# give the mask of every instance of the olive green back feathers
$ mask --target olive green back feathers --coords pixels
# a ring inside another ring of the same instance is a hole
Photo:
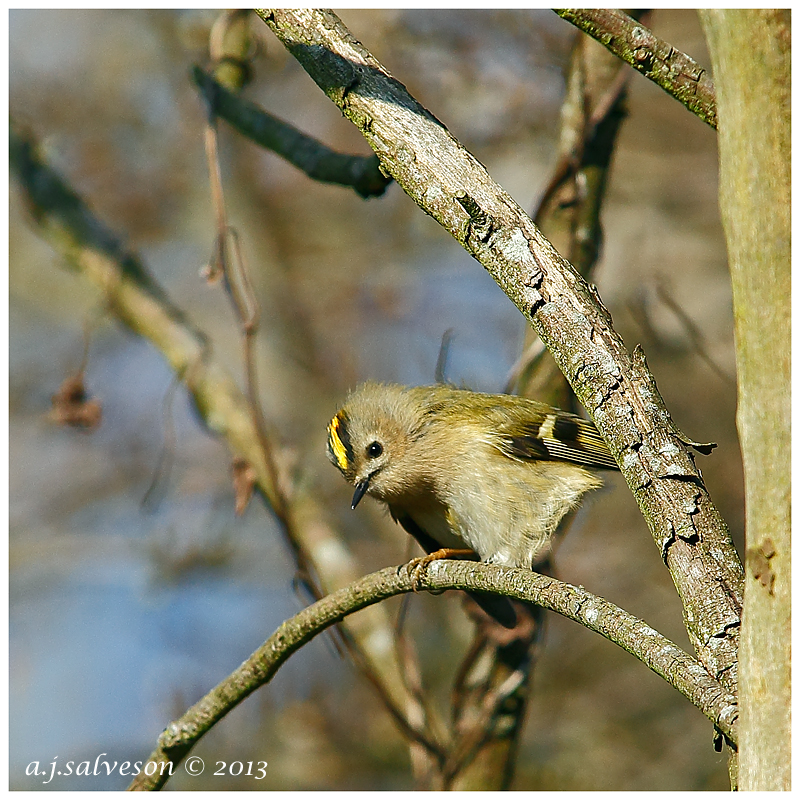
[[[392,516],[430,553],[441,548],[474,551],[482,560],[514,567],[529,568],[546,549],[563,516],[576,507],[583,495],[602,484],[591,468],[616,469],[617,465],[593,424],[585,420],[537,402],[513,396],[484,394],[442,386],[408,388],[367,382],[351,393],[342,409],[333,417],[328,428],[328,457],[355,489],[351,505],[354,509],[366,493],[385,503]],[[500,613],[495,601],[489,613],[504,625],[515,615]],[[475,598],[488,610],[487,599]]]

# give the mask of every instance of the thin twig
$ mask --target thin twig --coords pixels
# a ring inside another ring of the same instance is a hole
[[[156,464],[150,483],[142,498],[140,505],[144,509],[156,509],[164,495],[165,487],[172,469],[176,439],[173,412],[173,403],[177,389],[181,384],[180,378],[174,373],[162,400],[162,423],[163,439]]]
[[[537,361],[547,352],[545,345],[540,338],[536,337],[512,366],[507,376],[503,391],[506,393],[512,393],[521,375],[527,370],[534,366]]]
[[[211,97],[207,105],[208,119],[206,125],[205,139],[212,203],[216,223],[215,258],[211,268],[212,275],[220,274],[235,311],[243,332],[243,359],[245,366],[247,397],[268,480],[268,491],[266,495],[284,536],[295,558],[298,580],[315,600],[325,594],[317,579],[313,563],[294,530],[286,498],[279,476],[272,439],[267,432],[267,422],[262,408],[258,389],[255,344],[260,316],[260,308],[251,284],[237,233],[228,223],[219,155],[215,97]],[[228,254],[228,241],[233,243],[233,258]]]
[[[732,387],[736,387],[736,380],[714,361],[707,349],[704,336],[698,327],[684,309],[680,306],[672,295],[663,279],[657,279],[656,284],[656,292],[661,301],[672,311],[684,328],[697,354],[710,368],[717,376]]]
[[[479,718],[472,720],[466,734],[460,736],[456,747],[450,754],[442,770],[444,788],[451,788],[453,780],[475,756],[478,751],[489,741],[496,736],[494,728],[498,716],[504,703],[528,681],[529,673],[526,668],[515,669],[498,687],[493,683],[487,687],[481,698]]]
[[[301,585],[313,599],[319,600],[324,593],[317,576],[316,568],[295,530],[290,501],[282,484],[275,456],[274,436],[268,432],[268,423],[261,404],[257,369],[256,344],[260,320],[260,305],[255,295],[238,233],[227,221],[218,149],[217,119],[225,94],[231,94],[227,99],[229,106],[239,108],[235,103],[240,99],[216,83],[206,94],[208,113],[206,141],[213,202],[217,224],[217,261],[215,268],[221,275],[242,329],[247,396],[257,437],[271,488],[269,497],[273,512],[293,553],[297,571],[294,583]],[[336,626],[333,641],[338,650],[341,644],[349,653],[354,663],[375,688],[389,713],[408,738],[439,759],[443,757],[441,748],[427,729],[424,718],[418,723],[394,702],[391,694],[356,640],[348,631]],[[221,39],[226,25],[220,24],[216,39]],[[222,20],[239,19],[228,15]],[[220,50],[222,44],[218,41],[215,49]],[[214,82],[208,75],[207,82]],[[232,253],[227,250],[230,242]]]
[[[410,742],[420,747],[422,751],[441,762],[446,758],[446,751],[440,740],[435,734],[428,722],[428,716],[424,714],[420,715],[416,713],[419,709],[419,697],[409,690],[408,695],[410,701],[406,710],[401,710],[387,690],[385,681],[380,679],[357,641],[348,630],[342,626],[337,627],[349,654],[357,667],[376,690],[390,715]],[[403,669],[400,673],[405,676]]]

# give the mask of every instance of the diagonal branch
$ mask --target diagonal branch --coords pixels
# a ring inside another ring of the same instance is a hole
[[[611,317],[596,293],[556,251],[515,201],[491,179],[485,168],[377,61],[332,12],[316,10],[259,9],[256,13],[266,22],[316,82],[360,130],[380,158],[382,167],[426,213],[435,218],[484,266],[539,334],[613,451],[644,516],[678,590],[690,639],[703,665],[731,691],[735,691],[738,635],[742,600],[742,568],[726,526],[710,498],[685,438],[668,413],[640,347],[630,354],[611,325]]]
[[[620,10],[612,9],[554,9],[557,14],[599,42],[616,55],[676,99],[713,128],[717,129],[716,95],[713,81],[709,73],[689,56],[657,37],[647,28]]]
[[[320,142],[254,104],[229,91],[196,65],[192,70],[192,78],[217,116],[224,119],[241,134],[263,147],[274,152],[315,180],[351,187],[363,198],[382,195],[391,180],[380,172],[378,157],[350,155],[335,152]]]
[[[671,684],[704,713],[733,745],[737,740],[736,725],[738,714],[735,697],[708,674],[701,664],[646,624],[613,604],[582,589],[534,572],[488,564],[457,561],[436,561],[420,577],[405,567],[389,567],[366,576],[311,605],[286,622],[245,662],[177,720],[168,725],[159,738],[157,747],[129,787],[132,791],[161,789],[177,765],[208,730],[254,691],[270,681],[282,664],[295,652],[325,629],[357,611],[395,595],[421,589],[432,591],[459,589],[486,591],[529,601],[560,614],[598,633],[626,650]]]

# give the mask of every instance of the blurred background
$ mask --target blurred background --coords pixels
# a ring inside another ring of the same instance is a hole
[[[10,781],[14,789],[121,789],[123,777],[25,777],[32,761],[143,760],[166,725],[235,668],[306,601],[293,589],[294,563],[261,499],[235,518],[227,447],[205,430],[182,387],[168,404],[172,373],[159,352],[103,313],[102,297],[40,238],[13,182],[10,198]],[[476,390],[500,391],[524,344],[524,319],[482,268],[392,183],[383,197],[365,201],[348,189],[317,183],[220,123],[221,161],[230,221],[238,230],[263,311],[258,348],[262,402],[270,423],[366,573],[409,557],[408,536],[370,502],[351,512],[348,488],[324,457],[325,427],[350,387],[367,378],[413,384],[431,383],[444,330],[453,329],[446,377]],[[10,102],[12,115],[38,138],[48,159],[101,217],[139,256],[170,297],[211,340],[214,354],[240,382],[243,374],[239,328],[224,292],[199,276],[212,253],[214,227],[203,141],[204,107],[188,75],[191,65],[205,62],[215,10],[195,11],[12,11],[10,15]],[[604,209],[605,242],[594,280],[629,350],[640,342],[676,423],[691,437],[720,444],[699,466],[741,552],[743,518],[742,477],[736,431],[731,297],[717,199],[716,133],[656,87],[634,74]],[[347,11],[340,15],[357,38],[474,154],[520,205],[532,212],[553,171],[566,63],[577,31],[548,10]],[[514,789],[691,790],[728,788],[725,757],[712,751],[712,725],[682,696],[626,653],[573,623],[550,614],[518,760]],[[180,769],[169,789],[397,789],[411,786],[408,747],[366,681],[321,636],[288,661],[275,678],[216,727],[194,751],[207,761],[268,760],[267,776],[190,779]],[[622,478],[613,476],[584,508],[556,554],[557,575],[615,602],[689,650],[675,589]],[[251,19],[258,46],[247,97],[341,152],[369,155],[364,140],[258,19]],[[408,627],[420,652],[425,686],[445,696],[471,632],[457,596],[413,596]],[[85,325],[93,325],[86,368],[86,388],[103,406],[102,424],[89,433],[59,426],[51,418],[51,397],[82,362]],[[708,66],[696,13],[664,10],[650,20],[656,33]],[[171,470],[145,504],[170,424],[175,427]]]

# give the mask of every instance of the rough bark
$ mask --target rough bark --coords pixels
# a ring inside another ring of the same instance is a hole
[[[555,9],[556,13],[602,44],[617,56],[678,100],[701,119],[713,127],[717,128],[717,116],[714,86],[708,73],[689,56],[656,36],[640,22],[617,9]]]

